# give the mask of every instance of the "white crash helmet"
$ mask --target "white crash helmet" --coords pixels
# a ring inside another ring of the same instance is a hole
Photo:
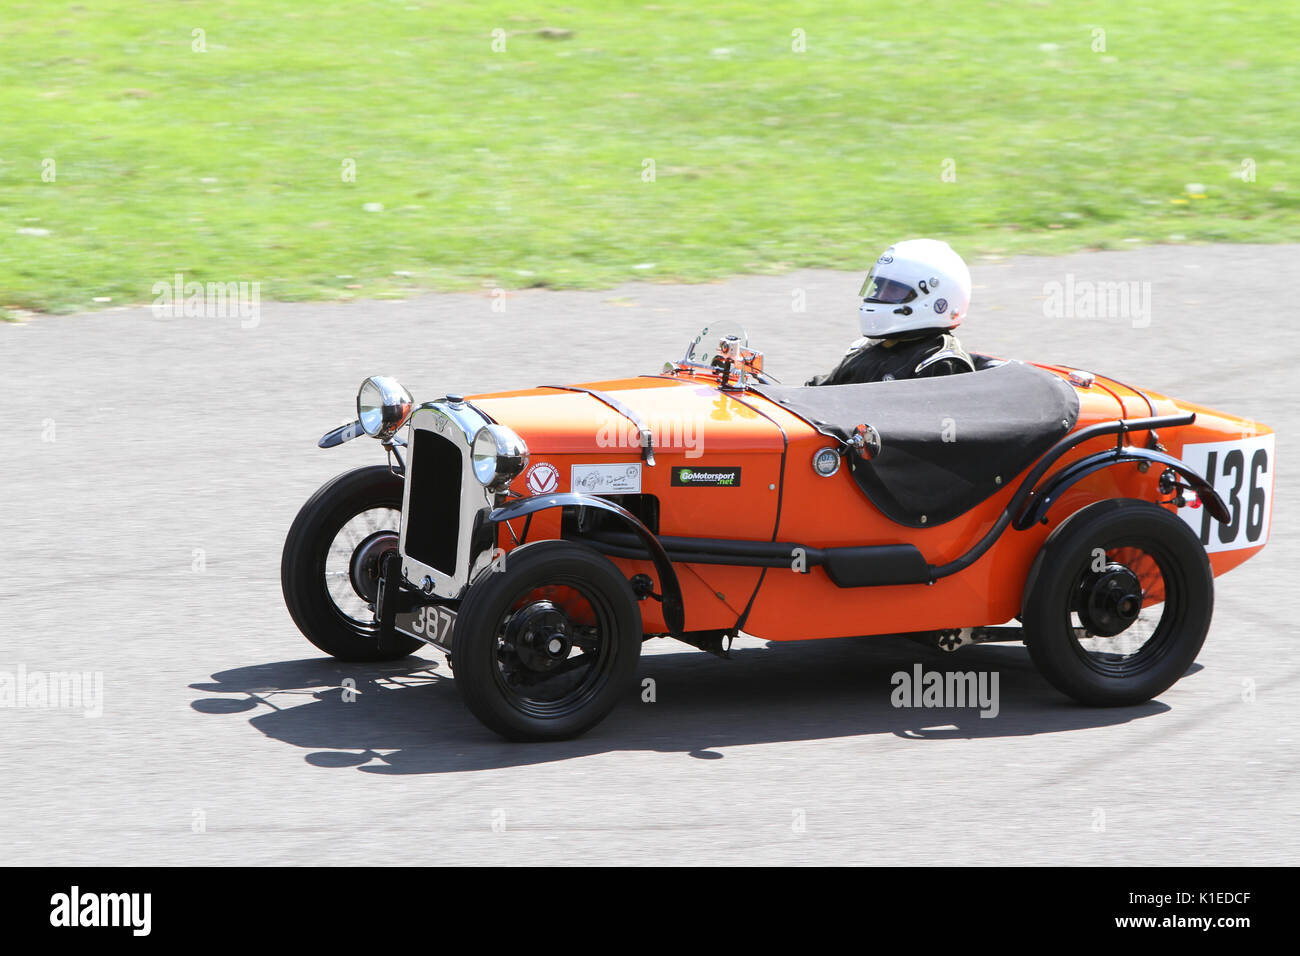
[[[859,293],[863,300],[859,312],[862,334],[870,338],[890,338],[906,332],[931,329],[942,330],[957,327],[967,312],[971,293],[971,277],[965,262],[946,242],[930,239],[911,239],[895,243],[881,255],[869,273]]]

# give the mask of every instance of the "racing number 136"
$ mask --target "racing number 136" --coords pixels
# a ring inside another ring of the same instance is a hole
[[[1200,466],[1207,480],[1216,488],[1227,506],[1229,520],[1216,523],[1205,508],[1200,509],[1199,532],[1201,542],[1209,551],[1252,547],[1263,543],[1267,527],[1272,479],[1270,461],[1274,437],[1270,434],[1234,442],[1212,443],[1199,446]]]
[[[1219,542],[1226,544],[1236,540],[1244,516],[1246,523],[1246,540],[1252,544],[1258,541],[1263,529],[1267,494],[1259,479],[1268,472],[1268,454],[1266,449],[1260,448],[1254,451],[1250,461],[1248,489],[1243,501],[1243,484],[1246,478],[1245,456],[1241,448],[1228,451],[1223,458],[1223,477],[1233,474],[1233,483],[1230,490],[1224,497],[1230,511],[1230,521],[1219,525],[1218,532]],[[1215,485],[1217,477],[1218,452],[1211,451],[1207,456],[1206,479]],[[1202,519],[1201,538],[1203,544],[1210,544],[1211,520],[1208,511],[1204,511]]]

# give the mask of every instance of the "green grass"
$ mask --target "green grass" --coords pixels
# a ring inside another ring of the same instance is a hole
[[[1296,146],[1300,141],[1300,7],[1291,0],[1155,0],[1080,4],[1039,2],[805,3],[785,9],[761,1],[638,4],[583,0],[552,6],[496,3],[241,0],[142,4],[88,0],[69,5],[7,0],[0,26],[0,307],[57,310],[152,300],[151,285],[182,271],[190,281],[261,281],[263,299],[392,295],[419,288],[602,286],[629,279],[692,280],[805,267],[864,268],[890,240],[923,233],[948,239],[963,253],[1049,252],[1141,242],[1298,240]],[[491,50],[493,29],[509,32],[505,53]],[[806,31],[807,52],[791,51],[793,29]],[[192,52],[192,30],[204,29],[207,53]],[[645,158],[656,161],[656,182],[641,181]],[[43,160],[55,160],[57,180],[42,182]],[[1094,28],[1105,29],[1106,52],[1093,52]],[[541,36],[543,26],[574,31],[567,39]],[[1255,162],[1255,182],[1239,177],[1244,159]],[[356,161],[356,182],[343,181],[344,160]],[[942,180],[945,159],[955,161],[956,182]],[[1188,197],[1187,183],[1205,184],[1205,199]]]

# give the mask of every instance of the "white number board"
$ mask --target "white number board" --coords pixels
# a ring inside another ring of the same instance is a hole
[[[1226,523],[1212,518],[1204,507],[1179,509],[1179,513],[1200,538],[1207,551],[1212,552],[1256,547],[1265,543],[1268,535],[1274,479],[1275,435],[1271,433],[1230,441],[1184,445],[1182,460],[1205,476],[1226,503],[1229,519]]]

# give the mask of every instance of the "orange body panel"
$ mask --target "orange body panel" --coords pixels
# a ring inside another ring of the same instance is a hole
[[[876,510],[845,467],[827,479],[811,467],[817,450],[836,444],[790,412],[755,393],[722,392],[710,375],[645,376],[590,385],[636,411],[654,433],[656,466],[642,466],[642,493],[659,498],[660,535],[800,543],[813,548],[912,543],[931,565],[953,560],[971,548],[997,520],[1020,482],[1009,475],[1004,489],[967,513],[934,527],[915,529],[896,524]],[[965,570],[933,583],[839,589],[819,566],[809,572],[677,563],[689,630],[729,629],[750,608],[744,631],[770,640],[795,640],[1002,624],[1019,614],[1029,567],[1050,533],[1071,515],[1092,502],[1119,497],[1160,501],[1158,468],[1143,473],[1134,462],[1098,470],[1069,489],[1050,509],[1047,523],[1022,531],[1008,529],[987,553]],[[559,492],[570,492],[573,465],[633,463],[641,459],[636,429],[621,415],[589,394],[545,388],[471,397],[475,406],[525,437],[533,463],[547,461],[559,470]],[[1272,433],[1266,426],[1097,377],[1091,387],[1076,387],[1081,405],[1077,429],[1105,421],[1195,411],[1196,424],[1160,432],[1159,441],[1178,459],[1186,446]],[[741,468],[739,487],[673,487],[670,478],[674,466]],[[1223,574],[1258,552],[1264,544],[1210,553],[1214,574]],[[529,541],[560,536],[559,513],[539,512],[530,528]],[[1052,470],[1115,444],[1114,436],[1093,440],[1069,452]],[[640,604],[646,633],[667,631],[657,602]],[[626,573],[656,575],[651,562],[613,559]],[[524,473],[511,486],[516,495],[529,496]],[[510,549],[515,528],[501,530],[500,547]],[[1145,446],[1147,432],[1128,435],[1128,444]],[[1070,370],[1043,366],[1063,377]]]

